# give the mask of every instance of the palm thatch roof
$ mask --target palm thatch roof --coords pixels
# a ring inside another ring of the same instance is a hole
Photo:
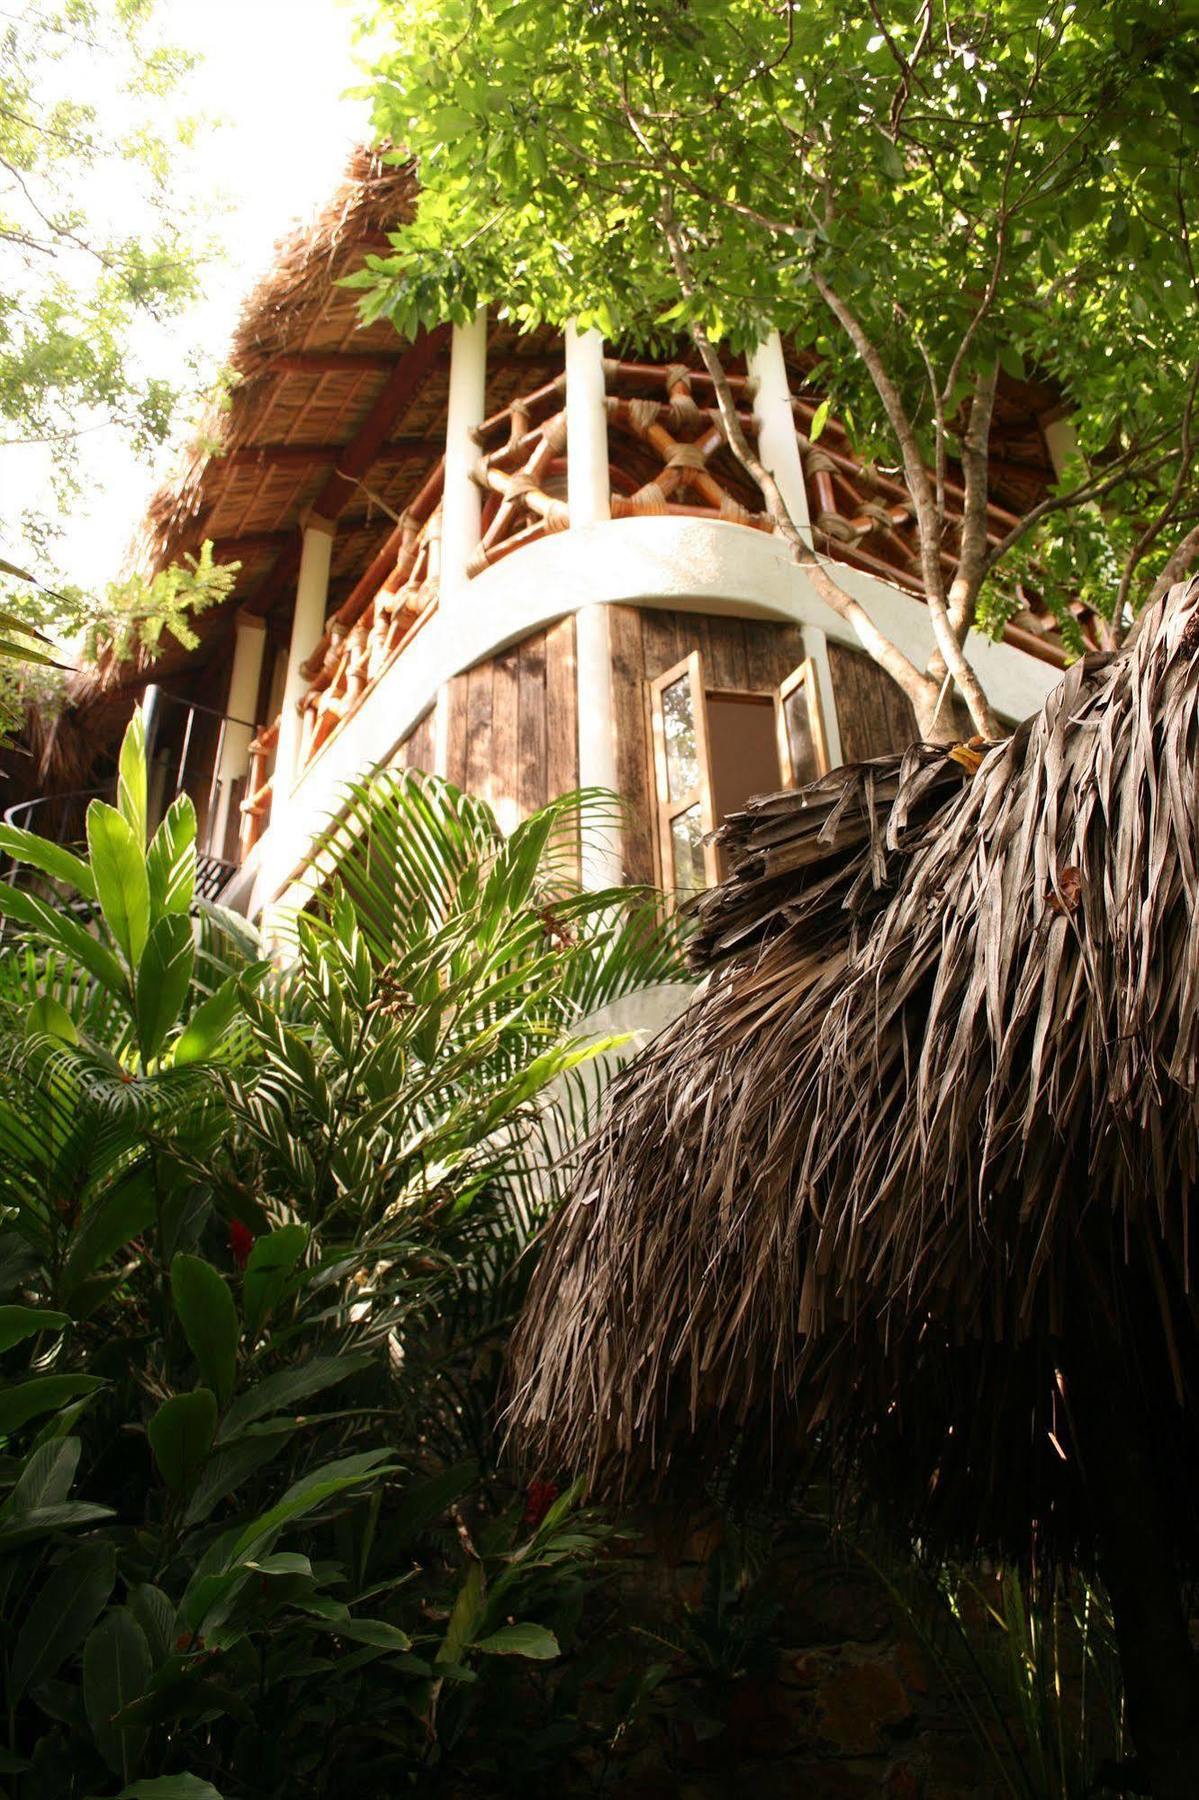
[[[589,1470],[599,1483],[621,1489],[738,1468],[755,1482],[792,1470],[818,1436],[859,1467],[871,1462],[895,1504],[929,1537],[1027,1554],[1031,1516],[1039,1555],[1070,1544],[1079,1529],[1079,1468],[1069,1429],[1071,1347],[1097,1316],[1118,1336],[1177,1478],[1175,1504],[1190,1506],[1197,1447],[1180,1402],[1199,1391],[1199,1350],[1190,1221],[1199,1161],[1199,580],[1153,606],[1131,646],[1075,664],[1034,718],[984,754],[927,747],[836,771],[805,790],[756,800],[721,831],[731,875],[700,904],[694,962],[710,976],[688,1011],[618,1077],[569,1204],[552,1224],[514,1348],[512,1423],[524,1456],[542,1466]]]

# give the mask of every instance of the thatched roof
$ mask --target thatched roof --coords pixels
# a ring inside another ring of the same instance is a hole
[[[552,1225],[515,1346],[513,1428],[526,1456],[622,1487],[739,1465],[756,1482],[794,1467],[818,1431],[853,1457],[882,1463],[887,1492],[931,1536],[1027,1552],[1030,1507],[1042,1548],[1076,1530],[1077,1459],[1069,1447],[1067,1349],[1097,1315],[1121,1336],[1167,1455],[1192,1468],[1196,1447],[1173,1396],[1196,1391],[1199,1343],[1189,1285],[1189,1217],[1199,1165],[1199,581],[1154,606],[1131,647],[1073,666],[1037,716],[983,756],[928,747],[836,771],[808,789],[755,801],[721,832],[732,874],[700,904],[695,960],[711,977],[687,1012],[618,1078],[570,1202]]]

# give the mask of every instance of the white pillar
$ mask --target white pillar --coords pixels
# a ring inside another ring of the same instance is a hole
[[[827,636],[823,629],[805,624],[801,629],[805,656],[811,663],[815,675],[829,768],[834,769],[840,767],[844,761],[834,685],[832,679]]]
[[[272,802],[272,826],[279,821],[298,775],[298,754],[300,734],[299,704],[310,683],[300,670],[313,652],[324,630],[334,526],[328,521],[313,519],[304,528],[291,634],[282,699]]]
[[[593,524],[610,519],[610,483],[602,333],[595,329],[580,333],[568,322],[565,337],[568,502],[571,527]]]
[[[265,619],[243,613],[236,618],[234,647],[228,694],[225,706],[226,717],[217,772],[217,790],[214,819],[209,828],[209,841],[219,855],[225,842],[232,790],[235,783],[247,774],[249,766],[249,746],[257,723],[257,702],[266,636]]]
[[[599,787],[618,792],[615,723],[608,607],[600,602],[582,606],[575,614],[578,715],[578,768],[580,788]],[[582,849],[581,874],[582,884],[589,891],[623,884],[623,859],[620,826],[615,821],[601,832],[592,831]]]
[[[811,542],[809,508],[780,333],[774,330],[757,346],[748,359],[749,372],[758,381],[754,408],[760,423],[758,446],[762,462],[773,475],[793,521],[807,542]]]
[[[440,607],[452,606],[466,585],[468,563],[479,542],[481,530],[482,493],[472,476],[481,451],[471,435],[485,417],[487,310],[481,307],[469,325],[453,327],[447,414],[444,492],[442,505]]]
[[[1058,417],[1042,421],[1042,431],[1056,478],[1060,482],[1065,474],[1068,465],[1078,452],[1077,434],[1071,417],[1066,413]]]

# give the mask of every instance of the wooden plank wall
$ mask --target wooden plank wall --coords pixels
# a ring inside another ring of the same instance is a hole
[[[829,640],[828,649],[844,762],[849,763],[907,748],[918,735],[913,707],[896,684],[868,655]]]
[[[448,683],[447,779],[505,812],[504,802],[512,802],[522,818],[578,784],[577,722],[574,619],[569,617],[542,631],[536,632],[498,656],[484,660]]]
[[[903,752],[919,736],[913,707],[892,679],[867,654],[830,641],[828,647],[844,760],[849,763],[891,752]],[[955,693],[950,703],[956,729],[963,740],[973,735],[974,728],[964,704]]]
[[[698,648],[702,654],[708,686],[752,691],[773,689],[805,658],[800,628],[752,619],[692,614],[652,608],[613,606],[608,609],[613,661],[613,690],[617,732],[617,764],[620,787],[630,806],[625,833],[626,878],[634,883],[660,881],[652,774],[652,741],[648,684]]]
[[[433,772],[435,755],[435,728],[436,708],[434,704],[422,717],[407,736],[401,742],[391,760],[394,767],[424,772]]]

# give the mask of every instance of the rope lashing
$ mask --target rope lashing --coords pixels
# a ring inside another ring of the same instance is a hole
[[[546,419],[541,428],[541,438],[543,443],[548,446],[554,457],[558,457],[566,453],[568,449],[566,412],[562,410]]]
[[[670,469],[693,470],[702,471],[706,469],[707,460],[701,448],[695,444],[684,443],[675,445],[665,460],[665,468]]]
[[[629,426],[639,436],[647,435],[651,427],[657,424],[662,409],[657,401],[642,399],[633,399],[627,402],[627,413]]]
[[[823,510],[816,518],[814,522],[816,529],[822,532],[828,537],[842,542],[855,543],[864,534],[858,530],[847,520],[837,513]]]
[[[802,465],[805,474],[812,477],[822,474],[835,474],[839,472],[839,464],[824,451],[817,447],[810,447],[802,454]]]

